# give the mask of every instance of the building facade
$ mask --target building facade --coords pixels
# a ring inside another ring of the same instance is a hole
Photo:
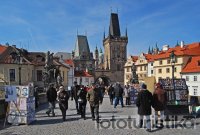
[[[35,86],[43,88],[44,87],[43,74],[45,70],[44,68],[45,64],[45,55],[47,54],[40,52],[28,52],[27,50],[16,48],[16,46],[8,46],[6,50],[2,53],[1,52],[0,63],[0,77],[3,79],[0,79],[0,84],[3,85],[7,84],[14,85],[28,85],[29,83],[33,83],[34,85]],[[59,62],[59,61],[55,59],[54,58],[53,63],[60,72],[62,77],[67,80],[68,67]],[[63,84],[66,88],[68,82],[64,80]]]
[[[157,83],[159,79],[172,78],[172,65],[170,57],[170,55],[172,52],[173,51],[175,55],[174,72],[174,77],[177,78],[181,78],[181,74],[180,74],[182,70],[186,65],[187,64],[190,57],[198,56],[200,53],[200,43],[194,43],[186,45],[185,46],[182,42],[182,45],[174,47],[175,48],[169,48],[168,46],[164,46],[163,49],[159,54],[155,55],[154,56],[154,68],[156,80]]]
[[[130,83],[130,79],[132,78],[132,65],[135,64],[136,60],[137,62],[138,57],[136,56],[130,56],[127,58],[127,62],[125,63],[124,70],[124,85],[126,85]]]
[[[95,61],[93,57],[93,53],[91,52],[90,51],[89,44],[87,38],[87,36],[81,35],[77,35],[76,43],[75,45],[75,49],[72,53],[72,57],[75,69],[74,68],[74,72],[77,72],[84,71],[88,70],[89,73],[93,75],[94,75],[95,67]]]
[[[119,23],[118,14],[114,13],[111,13],[109,29],[109,33],[107,37],[105,37],[105,32],[104,35],[103,43],[104,51],[104,56],[103,54],[104,60],[102,66],[100,69],[96,69],[95,73],[95,77],[96,81],[98,81],[100,77],[106,85],[108,85],[110,81],[110,83],[118,82],[122,84],[124,84],[124,66],[126,62],[127,58],[127,47],[128,39],[127,32],[126,30],[125,36],[121,36],[120,27]]]
[[[145,54],[143,53],[141,53],[138,57],[137,61],[135,62],[136,70],[136,74],[138,75],[138,79],[140,83],[143,82],[144,82],[144,78],[147,77],[148,71],[147,73],[148,69],[147,71],[148,64],[148,60]]]
[[[188,85],[189,95],[192,96],[200,96],[200,56],[194,56],[196,57],[191,57],[188,63],[187,64],[183,69],[181,73],[181,77],[185,79],[186,81],[187,87]]]

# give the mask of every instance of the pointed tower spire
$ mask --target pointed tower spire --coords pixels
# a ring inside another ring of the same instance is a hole
[[[77,30],[77,37],[78,35],[78,28]]]
[[[150,46],[149,45],[148,54],[151,54]]]
[[[177,42],[176,46],[180,46],[178,42],[178,39]]]
[[[152,46],[151,54],[155,53],[154,52],[154,48]]]
[[[102,49],[100,47],[100,53],[102,53]]]
[[[157,42],[156,43],[156,49],[158,49]]]
[[[95,52],[98,52],[98,49],[96,44],[96,47]]]
[[[127,28],[126,26],[125,36],[128,37]]]
[[[111,13],[110,23],[109,30],[109,35],[112,35],[114,37],[120,37],[121,36],[120,32],[120,28],[119,23],[118,14],[115,13]]]
[[[103,39],[105,39],[105,26],[104,29]]]

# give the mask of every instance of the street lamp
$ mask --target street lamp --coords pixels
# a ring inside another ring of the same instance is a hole
[[[17,56],[18,58],[18,62],[19,68],[18,66],[19,72],[19,85],[21,85],[21,56],[22,58],[21,53],[20,51]]]
[[[170,55],[171,62],[172,66],[172,80],[174,93],[174,99],[176,99],[175,90],[174,77],[174,69],[176,60],[176,56],[173,50]]]

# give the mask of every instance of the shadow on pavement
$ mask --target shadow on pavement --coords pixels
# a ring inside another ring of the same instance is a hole
[[[100,114],[103,113],[121,113],[123,111],[103,111],[99,112]]]
[[[41,120],[37,120],[35,121],[31,124],[29,125],[47,125],[54,124],[63,123],[63,122],[63,121],[61,117],[60,118],[54,119],[49,119]],[[75,121],[79,120],[81,118],[67,118],[66,116],[66,121],[64,121],[64,122],[68,122]]]

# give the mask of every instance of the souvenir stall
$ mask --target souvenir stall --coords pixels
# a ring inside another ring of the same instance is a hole
[[[188,87],[187,87],[185,79],[161,79],[158,81],[162,84],[163,88],[167,93],[167,107],[165,111],[165,114],[168,115],[188,115],[189,113],[188,92]]]
[[[136,104],[136,102],[139,90],[140,90],[140,85],[138,84],[132,84],[131,88],[132,86],[130,93],[130,98],[131,104]]]
[[[30,86],[5,86],[6,93],[8,94],[12,94],[14,98],[15,99],[10,99],[6,100],[9,101],[9,108],[7,114],[7,119],[8,123],[15,124],[29,124],[35,120],[35,104],[34,89],[33,87],[29,85]],[[16,95],[15,93],[16,90]],[[9,98],[8,96],[7,98]],[[11,92],[8,92],[9,91]]]

